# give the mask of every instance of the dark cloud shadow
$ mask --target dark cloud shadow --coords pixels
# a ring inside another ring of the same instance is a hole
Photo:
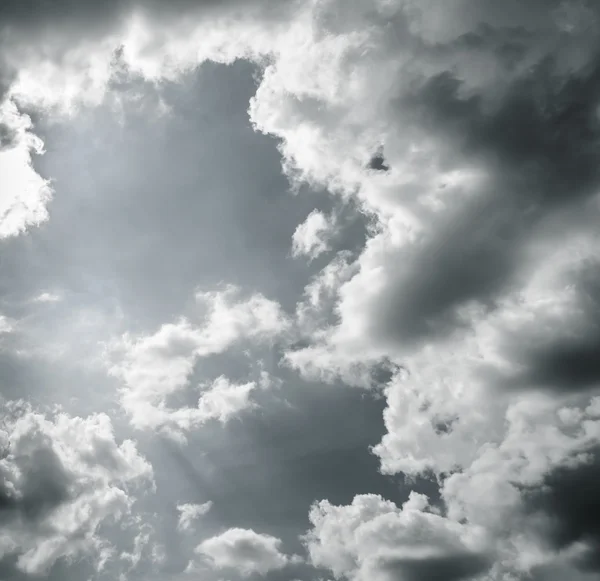
[[[588,261],[569,273],[569,280],[576,293],[576,306],[579,312],[573,319],[552,327],[542,335],[537,334],[532,338],[526,330],[521,337],[518,333],[511,337],[505,348],[518,371],[511,375],[490,374],[491,379],[500,386],[507,389],[542,389],[559,394],[570,395],[600,388],[600,295],[600,267],[596,261]]]
[[[462,83],[448,72],[428,79],[398,104],[420,129],[438,137],[443,151],[441,167],[453,168],[464,158],[486,169],[489,178],[483,191],[457,211],[447,211],[430,238],[399,254],[400,264],[377,308],[374,330],[387,340],[407,344],[449,334],[464,323],[456,309],[472,300],[488,308],[494,308],[495,300],[531,268],[524,252],[528,243],[547,217],[583,201],[597,193],[600,182],[600,122],[597,105],[600,95],[600,66],[570,77],[558,79],[552,60],[542,63],[525,78],[515,84],[494,108],[478,97],[462,95]]]
[[[545,478],[542,486],[534,490],[527,490],[525,494],[528,510],[532,513],[539,513],[546,517],[548,524],[541,533],[555,549],[565,549],[576,543],[584,543],[588,550],[574,564],[584,571],[600,572],[600,496],[597,491],[600,480],[600,449],[596,448],[591,452],[589,462],[579,465],[575,468],[563,467],[555,469]]]
[[[391,561],[387,561],[382,565],[381,570],[389,581],[420,581],[424,580],[431,581],[457,581],[471,579],[485,572],[491,565],[490,559],[484,556],[465,552],[460,554],[419,559],[402,559]]]

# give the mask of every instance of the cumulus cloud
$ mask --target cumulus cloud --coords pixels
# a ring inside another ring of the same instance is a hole
[[[512,484],[543,486],[544,479],[596,442],[588,398],[599,388],[596,361],[598,287],[596,271],[598,200],[598,130],[597,7],[585,2],[507,3],[500,9],[489,1],[473,9],[469,2],[359,3],[342,19],[335,2],[319,4],[312,27],[301,30],[268,68],[250,110],[256,126],[281,138],[286,167],[291,176],[358,199],[378,218],[350,279],[340,280],[334,293],[336,320],[323,323],[307,346],[295,345],[285,359],[308,377],[345,380],[368,362],[387,356],[397,367],[387,389],[386,434],[376,451],[386,472],[431,473],[446,481],[443,488],[453,521],[459,518],[451,484],[488,461],[500,472],[479,479],[462,501],[473,510],[459,516],[501,536],[505,555],[493,569],[493,575],[519,575],[559,558],[545,549],[536,531],[528,530],[517,539],[522,505],[521,491]],[[512,449],[517,411],[533,405],[537,392],[545,392],[551,409],[574,405],[587,410],[570,429],[583,431],[567,437],[555,413],[548,410],[546,446],[536,446],[535,431],[519,432],[531,453],[520,451],[539,472],[526,476],[507,470],[519,455]],[[502,523],[480,522],[479,514],[496,514]],[[477,505],[476,492],[491,500],[485,509]],[[499,491],[491,495],[492,481]]]
[[[20,112],[13,100],[0,94],[0,239],[17,235],[31,226],[40,224],[48,218],[47,206],[52,196],[52,190],[48,181],[37,174],[32,165],[32,156],[43,154],[43,142],[31,131],[32,125],[30,117]]]
[[[472,578],[488,569],[491,563],[482,530],[447,519],[430,509],[428,498],[412,492],[407,502],[400,508],[376,495],[363,495],[355,497],[350,506],[333,506],[326,500],[314,505],[310,513],[312,527],[305,539],[313,565],[330,569],[337,578],[396,580],[416,581],[423,578],[456,580]]]
[[[329,238],[335,228],[334,220],[316,209],[307,216],[306,220],[297,227],[292,237],[292,254],[294,257],[305,256],[312,260],[330,249],[329,244]]]
[[[561,406],[546,394],[521,398],[509,407],[506,415],[507,431],[499,445],[482,446],[475,460],[464,470],[451,475],[444,483],[442,491],[451,516],[456,519],[467,518],[469,522],[483,526],[500,540],[507,557],[506,562],[513,564],[520,574],[550,563],[560,556],[546,542],[547,536],[553,537],[555,528],[561,530],[559,513],[552,505],[552,499],[561,495],[561,484],[572,478],[574,494],[576,486],[580,485],[579,496],[586,491],[586,475],[593,475],[599,430],[598,397],[585,407]],[[594,555],[597,545],[593,527],[581,520],[579,532],[555,536],[555,549],[586,549]],[[581,517],[576,508],[570,510],[565,508],[575,524]],[[567,520],[564,530],[569,531]]]
[[[194,526],[195,521],[202,517],[203,515],[207,514],[212,507],[212,501],[207,501],[207,502],[200,504],[187,503],[178,505],[177,509],[179,513],[178,528],[181,531],[190,531]]]
[[[246,576],[256,573],[263,574],[283,568],[296,558],[287,556],[280,551],[281,540],[270,535],[258,533],[250,529],[232,528],[219,535],[203,541],[196,549],[198,553],[206,558],[212,567],[219,569],[233,569],[238,571],[241,575]]]
[[[221,376],[215,380],[208,390],[204,391],[199,399],[198,406],[201,414],[207,417],[215,418],[222,422],[226,421],[237,414],[241,411],[255,406],[249,399],[251,391],[257,386],[254,382],[239,385],[230,383],[225,377]]]
[[[133,338],[128,335],[108,347],[107,354],[110,373],[123,381],[121,402],[131,419],[132,424],[138,428],[161,428],[177,436],[212,419],[225,422],[239,412],[253,406],[250,395],[257,383],[234,384],[224,377],[219,377],[213,382],[199,386],[198,403],[196,407],[181,406],[171,407],[168,401],[187,389],[195,364],[200,358],[222,353],[238,342],[251,340],[255,342],[271,341],[287,329],[288,322],[278,304],[260,295],[254,295],[247,299],[239,298],[237,289],[229,287],[223,291],[197,294],[197,307],[204,310],[204,319],[197,325],[183,318],[176,323],[164,324],[155,334]]]
[[[0,559],[15,555],[17,569],[29,574],[43,574],[58,560],[93,556],[99,568],[110,550],[110,542],[99,533],[101,525],[119,520],[130,511],[135,498],[133,493],[139,484],[152,484],[152,468],[140,454],[131,440],[116,443],[110,419],[104,414],[96,414],[86,418],[72,417],[62,413],[50,416],[36,412],[24,404],[8,404],[2,423],[4,449],[0,463],[2,482],[0,494]]]

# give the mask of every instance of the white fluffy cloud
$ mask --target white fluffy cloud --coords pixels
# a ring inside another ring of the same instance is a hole
[[[110,542],[99,534],[99,527],[104,523],[117,521],[129,512],[135,499],[133,493],[139,484],[152,485],[152,468],[140,454],[131,440],[116,443],[110,419],[105,414],[96,414],[86,418],[72,417],[62,413],[48,416],[35,412],[25,405],[9,404],[2,425],[4,452],[0,461],[2,508],[0,515],[0,556],[14,555],[18,557],[17,567],[28,574],[42,574],[60,558],[94,557],[99,567],[111,551]]]
[[[138,428],[161,428],[177,437],[211,419],[225,422],[239,412],[254,405],[250,399],[251,392],[258,385],[254,382],[236,384],[221,376],[209,384],[198,385],[198,403],[196,407],[179,406],[174,407],[169,404],[169,399],[186,390],[195,364],[200,358],[224,352],[238,342],[251,340],[255,342],[270,341],[287,330],[288,322],[279,305],[257,294],[247,299],[239,298],[237,289],[230,287],[221,292],[199,293],[197,297],[198,308],[205,311],[202,323],[194,324],[185,319],[163,326],[152,335],[133,338],[126,336],[109,347],[107,354],[110,361],[110,372],[122,381],[122,405],[130,416],[133,425]]]
[[[447,519],[430,509],[428,499],[423,495],[412,493],[407,502],[400,508],[376,495],[356,496],[350,506],[333,506],[326,500],[314,505],[309,515],[313,527],[305,538],[312,564],[330,569],[337,578],[389,580],[398,579],[413,581],[420,579],[439,578],[443,571],[444,579],[455,580],[472,577],[487,570],[491,562],[484,529],[463,524]]]
[[[258,533],[250,529],[232,528],[219,535],[202,542],[196,549],[197,553],[207,558],[212,567],[219,569],[234,569],[244,576],[256,573],[265,574],[270,571],[281,569],[296,558],[287,556],[280,551],[281,540],[270,535]]]
[[[225,377],[221,376],[214,381],[208,390],[203,392],[199,400],[198,405],[201,414],[207,417],[215,418],[224,423],[241,411],[252,407],[255,405],[250,399],[250,395],[252,391],[257,386],[253,381],[245,384],[232,384]]]
[[[292,254],[294,257],[303,256],[313,259],[330,249],[329,243],[329,239],[335,228],[335,224],[333,218],[327,216],[320,211],[314,210],[307,216],[306,220],[297,227],[292,237]]]
[[[553,516],[540,511],[532,517],[531,498],[546,486],[552,487],[551,475],[562,469],[573,472],[594,462],[600,434],[600,399],[594,397],[589,405],[582,407],[561,405],[547,396],[533,395],[521,398],[509,407],[506,416],[507,429],[502,442],[481,447],[476,458],[467,468],[448,477],[443,486],[442,493],[452,518],[457,520],[466,518],[471,523],[484,527],[499,539],[506,559],[521,574],[529,572],[532,568],[551,564],[559,559],[560,553],[549,548],[545,536],[552,527]],[[595,540],[590,543],[583,539],[567,549],[596,551]]]
[[[24,231],[30,226],[39,224],[48,218],[47,207],[52,195],[52,191],[48,181],[37,174],[32,165],[32,155],[43,154],[43,142],[31,132],[32,126],[30,117],[20,112],[16,104],[8,97],[2,101],[3,96],[0,92],[0,239],[16,235]]]
[[[184,503],[177,506],[177,509],[179,513],[178,528],[181,531],[190,531],[194,526],[195,521],[202,517],[204,515],[208,513],[212,506],[212,501],[208,501],[201,504]]]

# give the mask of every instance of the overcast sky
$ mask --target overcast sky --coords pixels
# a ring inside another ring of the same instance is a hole
[[[0,581],[334,581],[600,581],[600,70],[600,4],[591,0],[115,0],[91,2],[3,0],[0,8]]]

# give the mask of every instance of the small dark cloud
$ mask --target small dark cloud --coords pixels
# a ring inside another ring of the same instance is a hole
[[[381,358],[381,360],[374,364],[370,370],[371,378],[371,386],[376,389],[378,388],[382,388],[389,383],[392,379],[401,369],[399,365],[391,361],[388,357]]]
[[[438,435],[445,434],[450,434],[453,430],[455,424],[459,421],[459,417],[449,417],[447,418],[437,417],[433,419],[433,426],[434,430]]]
[[[390,168],[385,159],[383,150],[381,147],[371,158],[368,164],[368,168],[375,171],[385,172],[389,171]]]

